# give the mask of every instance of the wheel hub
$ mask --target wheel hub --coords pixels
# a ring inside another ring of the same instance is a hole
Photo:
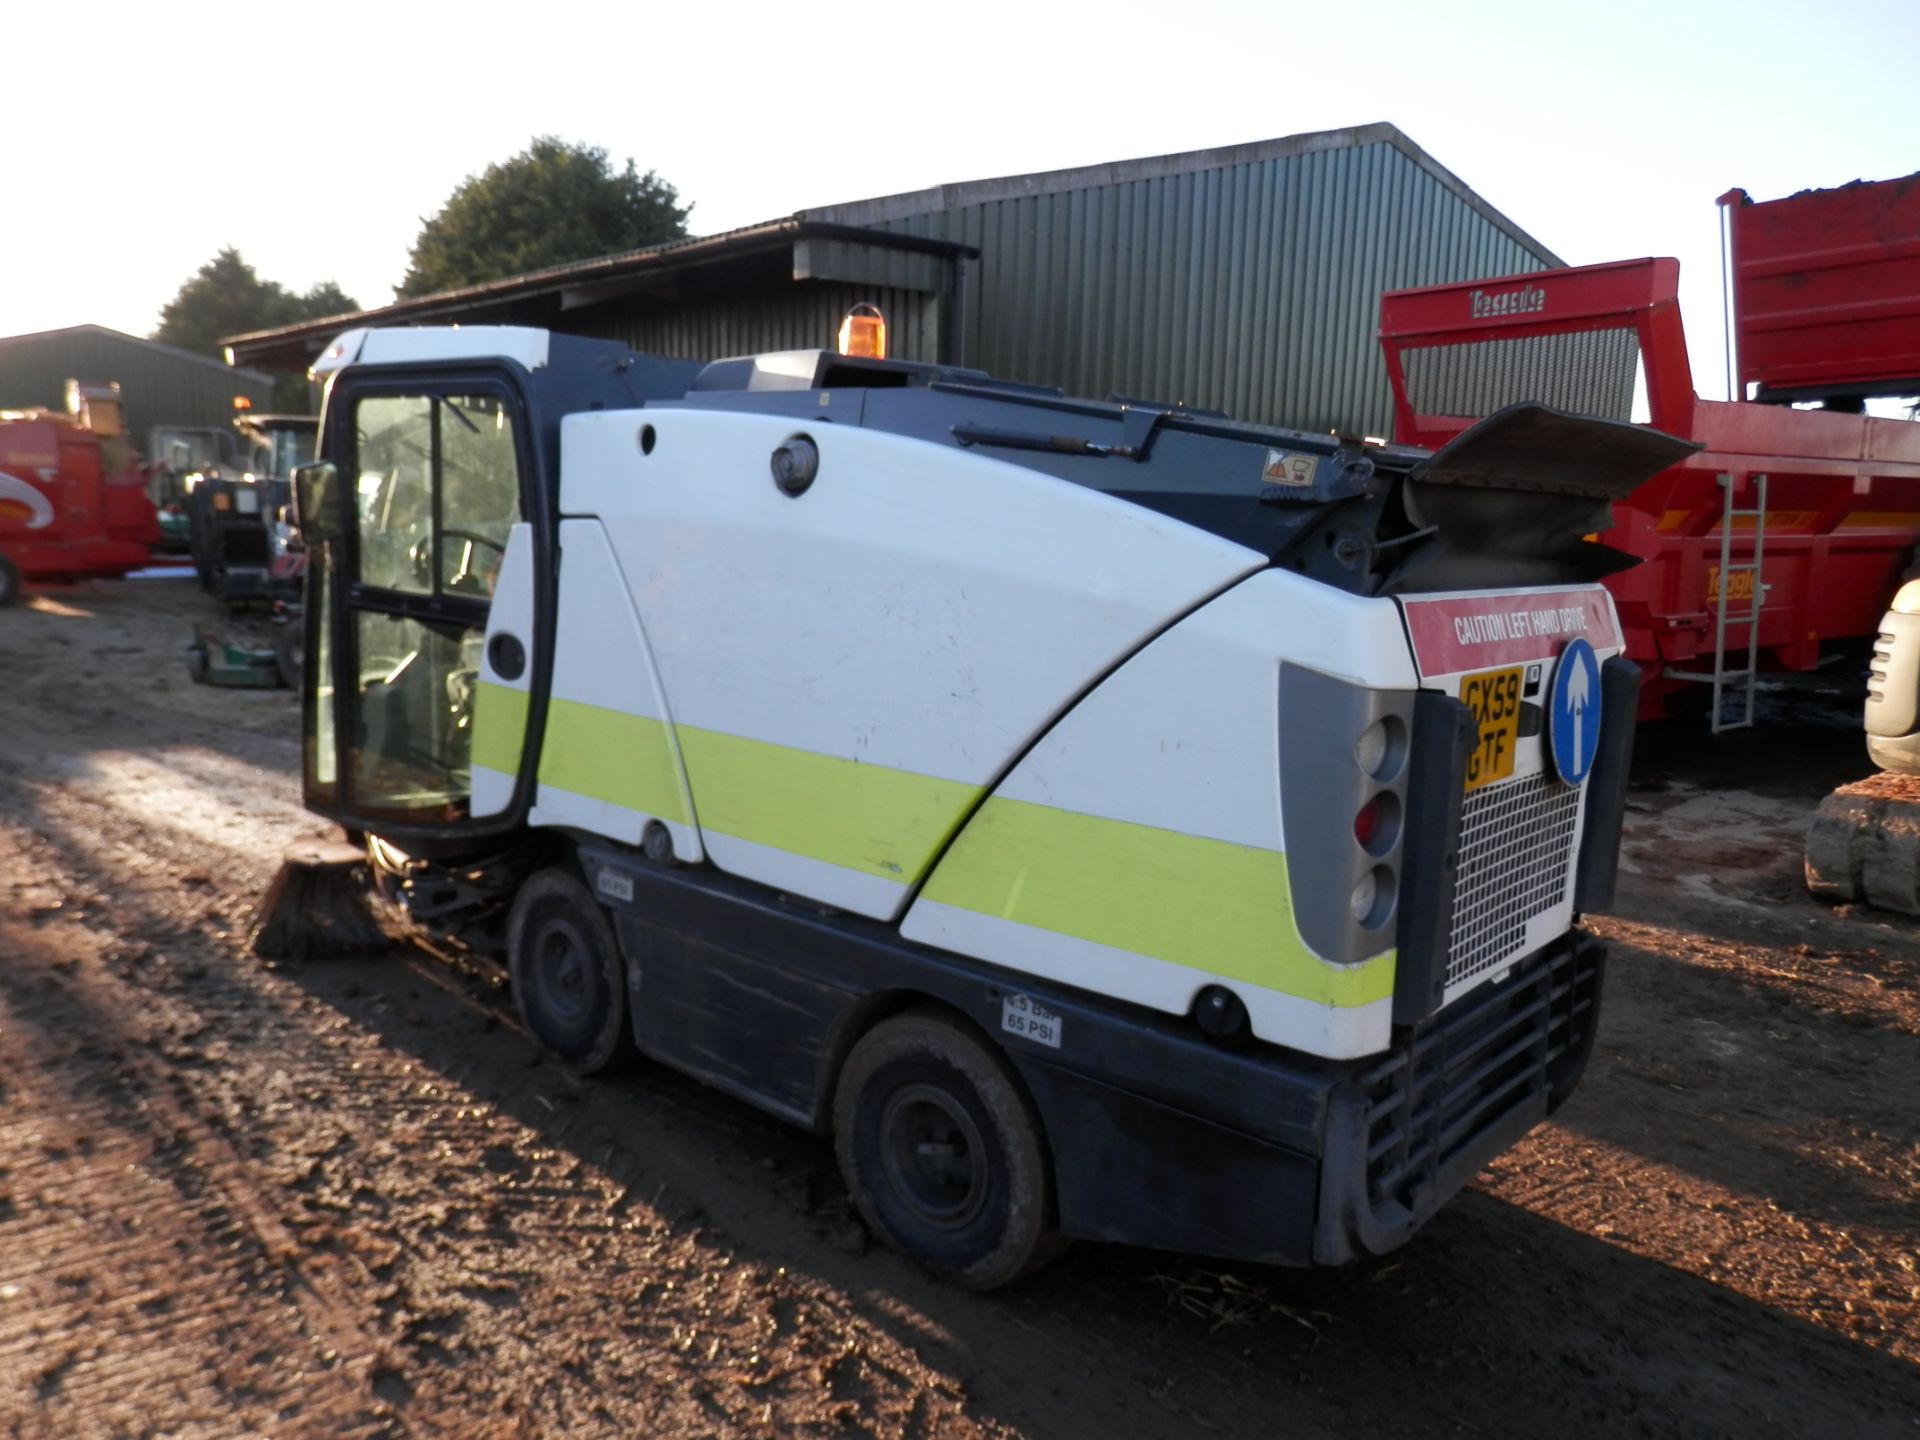
[[[944,1229],[959,1229],[972,1222],[985,1203],[989,1175],[985,1143],[976,1123],[963,1105],[942,1090],[923,1082],[902,1087],[888,1102],[880,1122],[881,1153],[887,1177],[893,1188],[923,1222]]]
[[[537,948],[534,969],[543,1003],[561,1022],[574,1022],[584,1015],[588,1002],[588,955],[586,943],[569,925],[558,925],[542,938]]]

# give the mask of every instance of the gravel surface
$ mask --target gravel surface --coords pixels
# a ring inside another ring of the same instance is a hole
[[[1799,837],[1821,794],[1869,769],[1844,703],[1782,698],[1767,730],[1716,744],[1675,727],[1642,733],[1619,914],[1595,923],[1614,945],[1602,1035],[1581,1092],[1395,1256],[1333,1274],[1291,1273],[1087,1244],[1034,1280],[993,1298],[954,1292],[870,1244],[841,1190],[828,1144],[655,1067],[585,1086],[537,1060],[492,969],[409,946],[369,960],[272,968],[244,953],[246,921],[285,843],[325,831],[299,806],[294,702],[285,692],[201,690],[186,680],[183,646],[211,608],[189,584],[160,580],[43,591],[0,621],[0,1434],[23,1436],[1082,1436],[1820,1435],[1920,1437],[1920,944],[1911,921],[1818,905],[1799,882]]]

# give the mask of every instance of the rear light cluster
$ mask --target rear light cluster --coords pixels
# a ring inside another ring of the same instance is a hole
[[[1280,804],[1292,914],[1300,937],[1315,955],[1333,965],[1359,964],[1393,947],[1406,884],[1403,854],[1416,819],[1408,807],[1416,691],[1371,687],[1284,661],[1280,668]]]
[[[1369,724],[1354,743],[1353,760],[1365,777],[1368,794],[1352,820],[1354,840],[1374,863],[1362,872],[1349,895],[1349,913],[1355,923],[1369,930],[1384,925],[1393,912],[1398,880],[1393,866],[1385,861],[1399,843],[1403,807],[1396,788],[1408,759],[1408,736],[1405,724],[1396,716],[1388,715]]]

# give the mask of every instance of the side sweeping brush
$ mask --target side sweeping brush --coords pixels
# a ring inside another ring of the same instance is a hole
[[[298,960],[372,953],[386,948],[391,942],[378,920],[371,891],[371,873],[363,850],[338,842],[306,841],[290,847],[255,916],[250,945],[257,957],[280,960]]]

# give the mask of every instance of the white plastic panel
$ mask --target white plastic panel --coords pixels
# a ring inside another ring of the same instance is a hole
[[[530,525],[523,522],[513,525],[496,579],[478,677],[481,687],[492,686],[524,698],[528,693],[533,673],[534,613],[533,539]],[[502,814],[511,804],[517,775],[504,769],[481,764],[478,757],[483,753],[496,760],[520,750],[509,735],[502,745],[489,744],[480,731],[489,724],[523,725],[526,700],[500,705],[481,692],[476,698],[475,759],[471,769],[471,814],[478,819]],[[519,676],[509,681],[494,671],[489,656],[493,637],[504,632],[517,637],[525,648],[528,662]]]
[[[398,327],[349,330],[336,339],[309,370],[313,377],[328,376],[352,364],[389,364],[505,358],[516,361],[529,370],[546,366],[551,342],[548,330],[507,326],[450,326]]]
[[[1280,828],[1277,706],[1279,665],[1286,660],[1377,689],[1413,689],[1417,682],[1394,602],[1356,597],[1284,571],[1266,570],[1247,579],[1147,646],[1053,728],[995,792],[1000,796],[1272,850],[1285,850]]]
[[[1131,835],[1125,848],[1154,847],[1152,835],[1189,836],[1278,855],[1285,852],[1281,813],[1279,674],[1283,661],[1307,665],[1374,688],[1408,690],[1418,684],[1398,610],[1391,600],[1358,598],[1284,571],[1265,570],[1247,579],[1151,642],[1062,718],[996,789],[990,807],[1007,800],[1151,830]],[[1316,967],[1337,970],[1312,955],[1290,920],[1283,867],[1274,861],[1277,907],[1249,906],[1246,928],[1234,930],[1240,954],[1183,955],[1182,963],[1091,939],[1099,924],[1069,934],[1090,913],[1057,904],[1057,876],[1034,874],[1028,880],[1053,892],[1052,929],[945,902],[942,897],[976,889],[965,880],[944,884],[953,871],[976,873],[984,858],[974,845],[992,843],[962,836],[902,921],[903,936],[1172,1013],[1186,1013],[1200,988],[1221,983],[1246,1003],[1256,1035],[1316,1054],[1343,1057],[1372,1053],[1387,1044],[1391,1000],[1336,1004],[1247,980],[1247,954],[1271,958],[1273,978],[1315,989]],[[1163,904],[1220,907],[1196,886],[1169,878]],[[1054,844],[1037,862],[1044,873],[1063,846]]]
[[[704,835],[709,854],[718,868],[733,874],[751,877],[788,893],[800,895],[851,913],[884,920],[898,913],[908,892],[905,883],[721,833],[709,832]]]
[[[1005,965],[1030,974],[1130,1001],[1172,1014],[1188,1013],[1200,988],[1222,982],[1246,1004],[1253,1032],[1264,1039],[1332,1059],[1356,1058],[1385,1050],[1391,1038],[1391,997],[1352,1007],[1334,1007],[1234,980],[1223,981],[1205,972],[1084,939],[922,899],[915,903],[902,930],[908,938]]]
[[[1262,563],[1255,552],[1125,502],[970,452],[867,431],[760,415],[656,409],[570,416],[563,423],[563,511],[600,515],[633,590],[678,723],[967,783],[983,783],[1081,688],[1185,609]],[[769,476],[770,452],[802,428],[820,447],[820,477],[799,500],[782,495]],[[643,458],[635,436],[642,423],[655,429],[655,451]]]
[[[564,520],[559,527],[558,575],[559,610],[547,744],[530,824],[574,827],[631,844],[639,843],[649,820],[660,819],[673,837],[676,857],[691,862],[705,857],[666,700],[631,595],[600,523],[590,520]],[[612,797],[631,785],[637,771],[646,771],[647,787],[678,802],[645,807],[619,803]],[[585,748],[586,754],[572,756],[573,790],[554,783],[556,749],[567,744]],[[637,717],[650,725],[623,725],[611,717]]]
[[[562,424],[562,510],[599,516],[635,597],[676,724],[938,780],[984,786],[1090,682],[1182,612],[1262,564],[1256,552],[1116,499],[972,452],[825,423],[715,411],[654,409],[569,416]],[[819,478],[796,500],[775,488],[768,464],[775,447],[802,430],[819,446]],[[739,873],[804,894],[819,895],[821,854],[796,867],[778,860],[784,848],[739,853]],[[845,907],[886,917],[873,902],[905,891],[859,884],[875,901]],[[916,878],[911,856],[896,874],[904,885]],[[642,455],[641,427],[652,427],[653,450]],[[702,780],[690,774],[696,807]]]

